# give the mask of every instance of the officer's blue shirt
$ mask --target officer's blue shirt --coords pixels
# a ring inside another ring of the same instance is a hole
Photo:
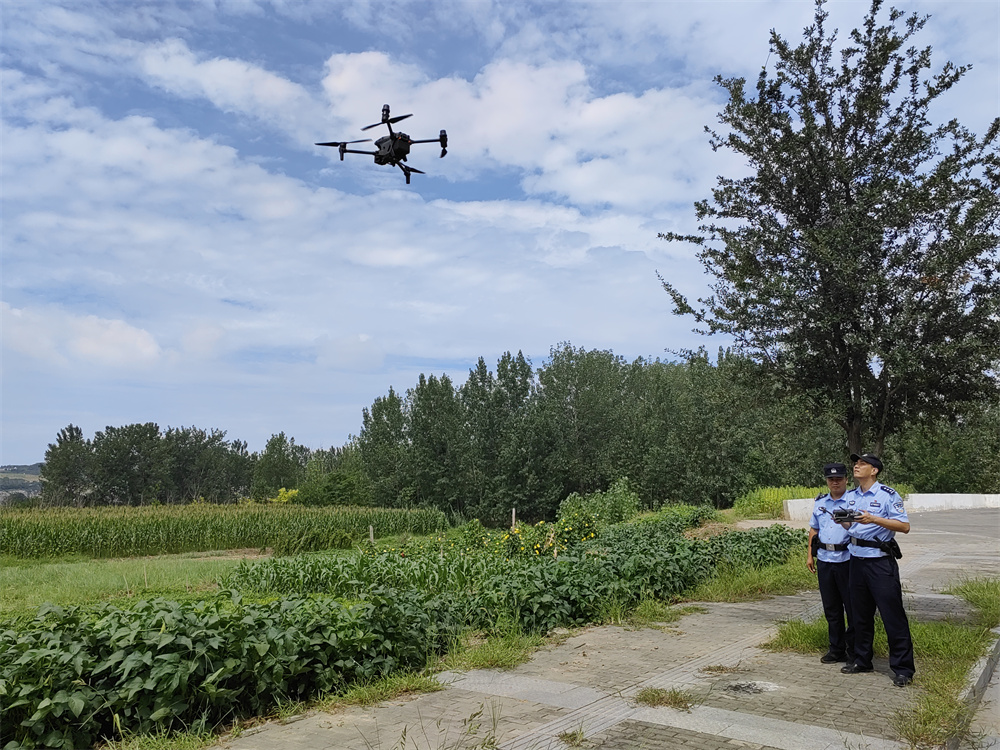
[[[849,508],[858,512],[867,512],[874,516],[901,521],[908,524],[908,516],[901,496],[893,489],[876,481],[867,491],[863,491],[860,487],[856,487],[845,495]],[[849,530],[850,536],[871,541],[890,541],[896,533],[876,524],[864,524],[854,523]],[[852,544],[850,548],[850,554],[856,557],[875,558],[887,555],[877,547],[863,547]]]
[[[851,552],[846,549],[841,551],[824,549],[822,544],[845,544],[849,542],[850,533],[838,523],[834,522],[831,513],[836,510],[848,508],[847,499],[849,493],[845,493],[838,499],[833,499],[829,493],[821,494],[815,501],[810,523],[811,528],[817,530],[821,546],[817,554],[819,560],[828,563],[848,562]]]

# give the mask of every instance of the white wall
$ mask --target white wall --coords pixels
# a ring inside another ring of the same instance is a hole
[[[945,510],[984,508],[1000,508],[1000,494],[914,493],[906,497],[904,501],[907,512],[921,512]],[[784,500],[784,519],[789,520],[808,521],[811,516],[813,505],[815,498]]]

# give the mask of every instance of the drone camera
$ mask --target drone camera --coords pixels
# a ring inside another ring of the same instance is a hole
[[[442,158],[447,154],[448,137],[446,132],[443,128],[440,132],[440,143],[442,147],[440,158]]]

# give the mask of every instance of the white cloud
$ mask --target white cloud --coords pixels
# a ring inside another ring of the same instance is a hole
[[[322,121],[323,111],[305,88],[258,66],[243,61],[218,57],[200,61],[183,40],[174,38],[148,46],[138,56],[138,64],[143,75],[152,83],[175,95],[188,98],[203,97],[223,111],[250,115],[294,136],[301,142],[308,142],[316,122]]]
[[[55,308],[43,309],[14,308],[2,301],[0,307],[3,317],[4,344],[22,356],[40,360],[45,364],[78,371],[78,368],[104,370],[108,368],[129,370],[147,368],[159,362],[163,353],[155,339],[148,331],[132,326],[120,319],[106,319],[91,315],[75,315]]]

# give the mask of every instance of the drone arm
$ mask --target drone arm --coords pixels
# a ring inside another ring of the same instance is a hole
[[[447,154],[448,137],[445,130],[441,130],[438,138],[431,139],[413,140],[410,142],[414,144],[419,143],[440,143],[442,147],[442,151],[440,157],[442,158]]]

